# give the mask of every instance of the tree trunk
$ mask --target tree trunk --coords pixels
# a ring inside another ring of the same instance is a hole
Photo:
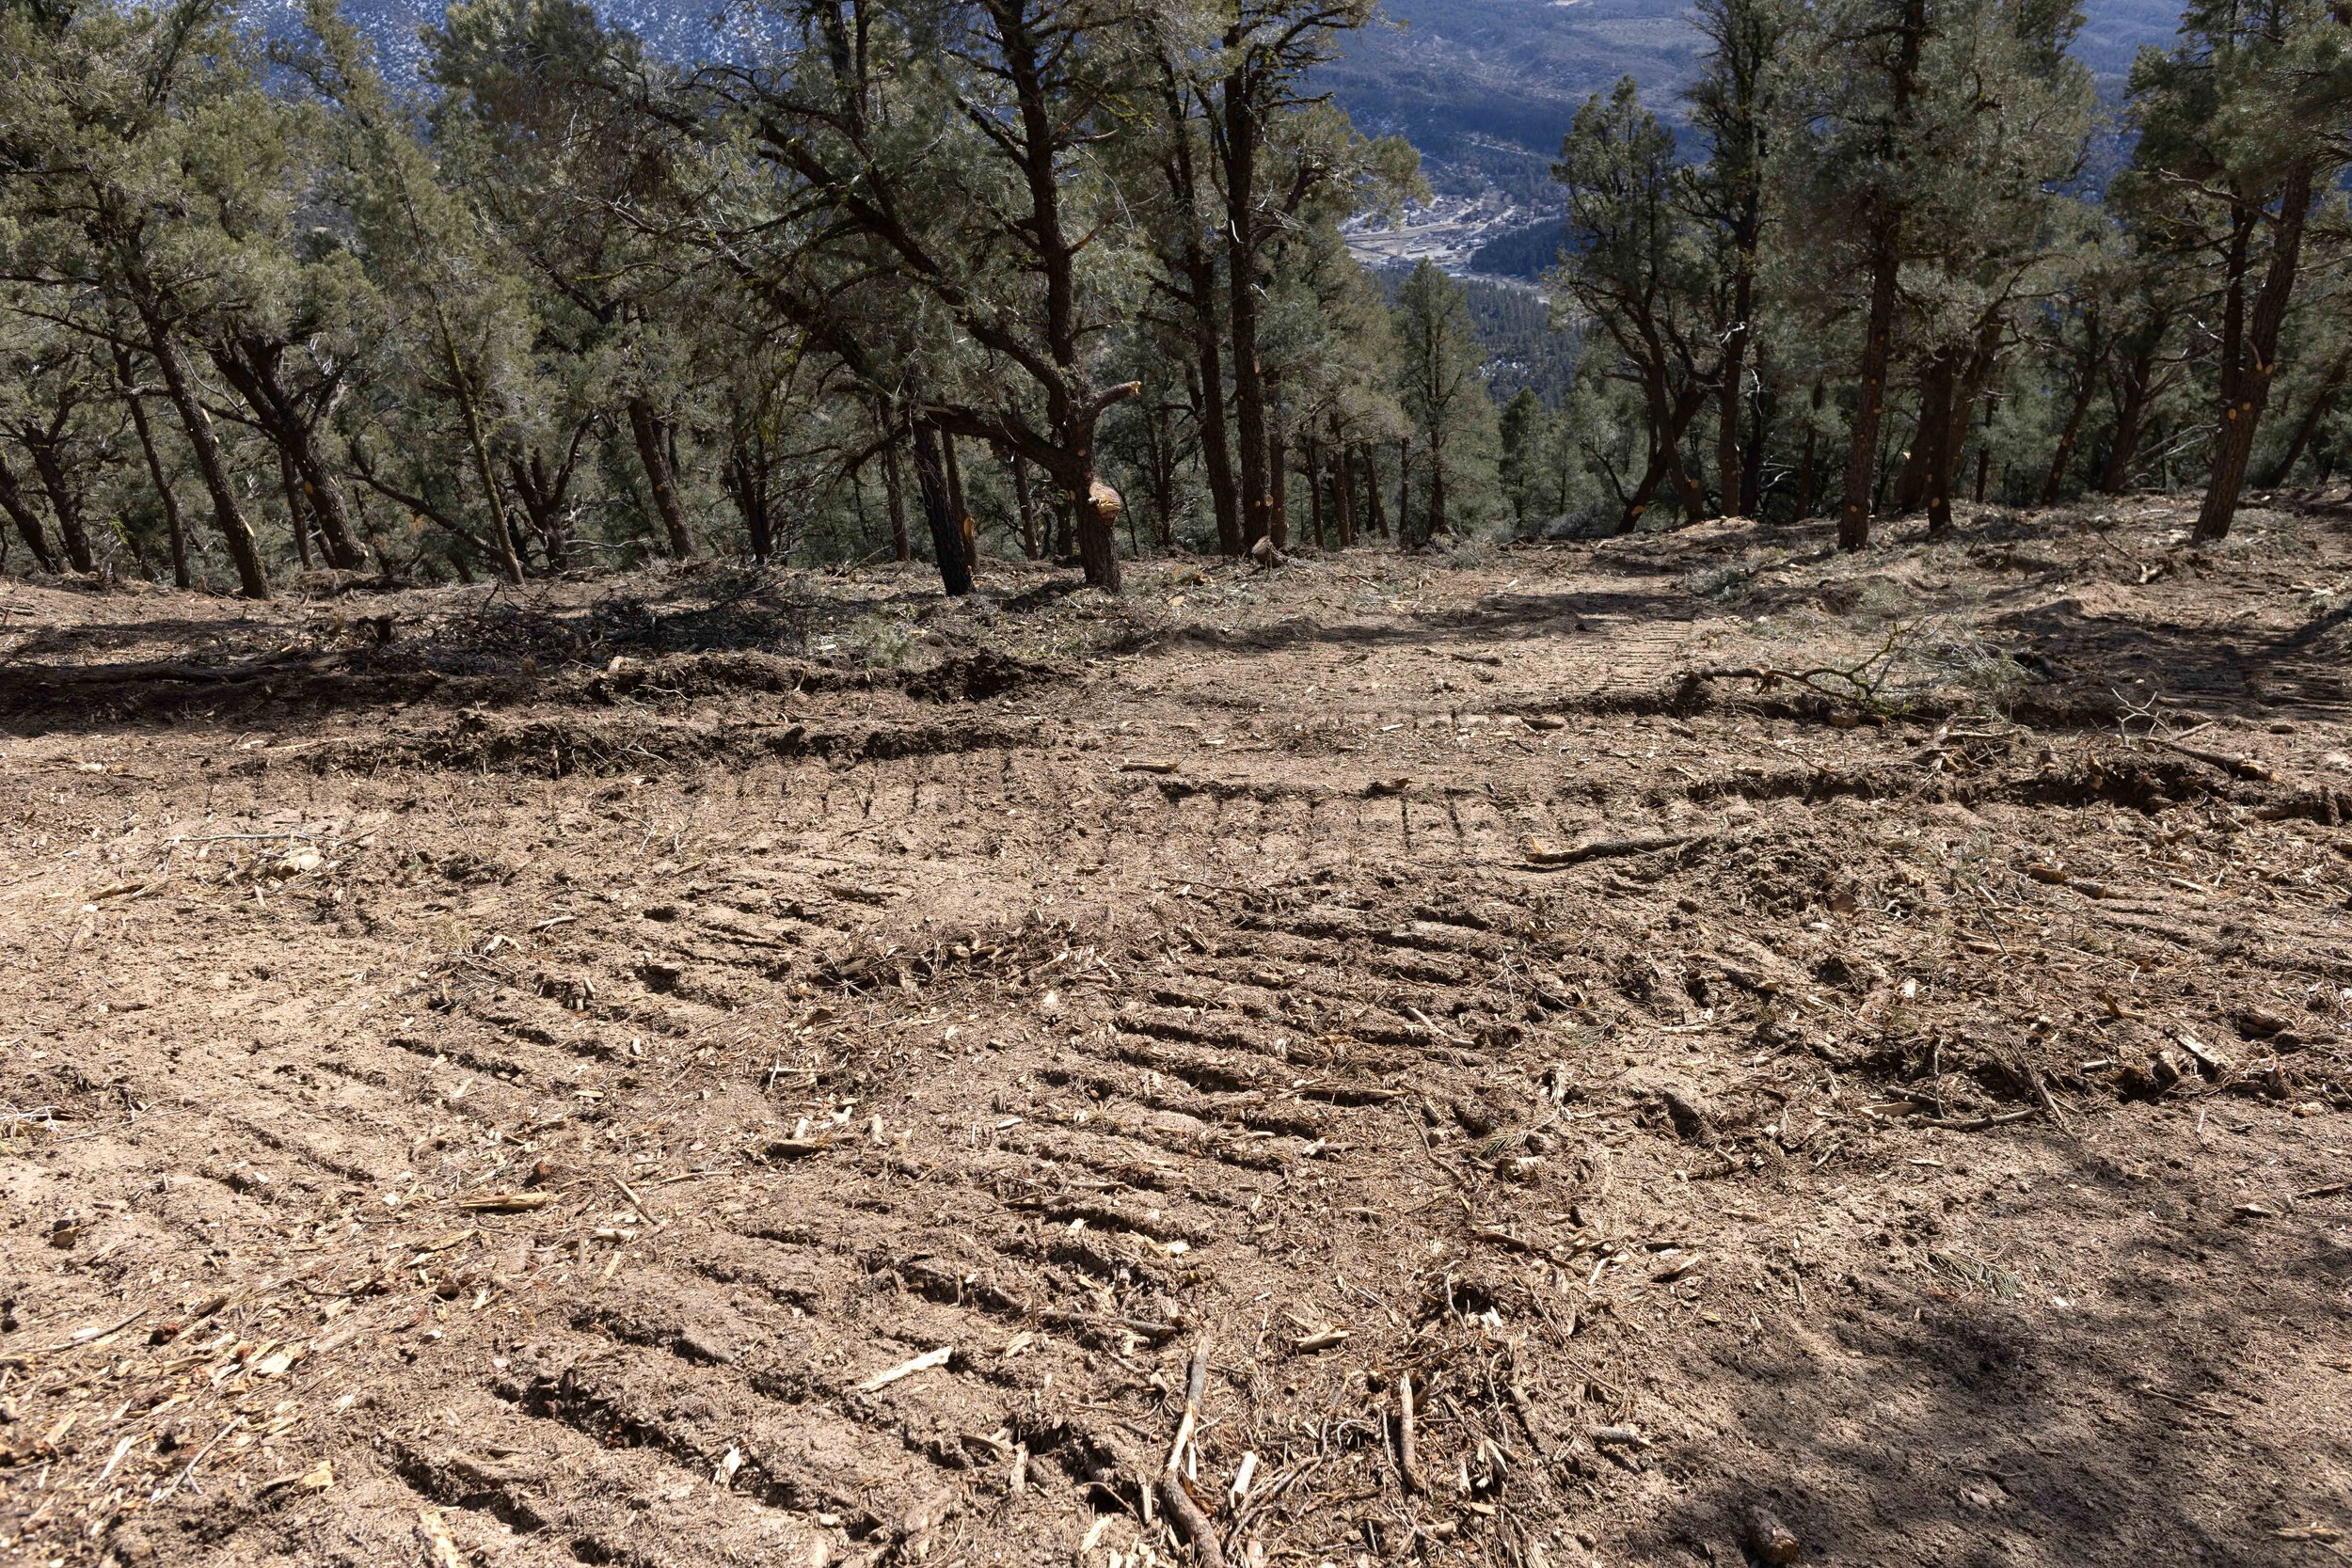
[[[264,343],[207,344],[207,353],[223,376],[251,409],[259,425],[290,462],[315,524],[329,566],[357,570],[366,562],[350,522],[348,506],[331,466],[319,447],[314,429],[278,380],[275,360],[276,351]],[[307,546],[302,556],[308,569]]]
[[[1851,552],[1868,545],[1878,445],[1884,408],[1886,374],[1891,361],[1891,340],[1899,259],[1890,221],[1882,220],[1874,249],[1866,341],[1859,372],[1858,402],[1851,440],[1838,520],[1838,547]]]
[[[1764,470],[1770,432],[1776,417],[1777,400],[1768,386],[1760,385],[1752,407],[1748,436],[1743,448],[1740,487],[1742,515],[1759,517],[1763,508]]]
[[[1087,583],[1113,595],[1121,591],[1121,577],[1117,552],[1116,525],[1125,506],[1118,492],[1089,471],[1071,486],[1078,553]]]
[[[944,461],[934,430],[917,412],[914,419],[914,445],[918,488],[945,592],[952,597],[971,594],[974,585],[968,562],[963,556],[962,528],[954,511]],[[908,399],[909,407],[918,406],[914,399]]]
[[[1278,428],[1269,431],[1267,451],[1269,485],[1268,534],[1277,549],[1285,549],[1289,546],[1287,451],[1283,433]]]
[[[2245,379],[2246,277],[2253,238],[2260,226],[2261,214],[2251,204],[2241,201],[2233,206],[2231,234],[2224,254],[2225,285],[2217,357],[2217,383],[2223,416],[2210,462],[2208,494],[2220,478],[2227,456],[2229,425],[2236,421]],[[2202,510],[2193,536],[2202,538],[2204,522]]]
[[[774,552],[774,535],[767,479],[760,459],[738,446],[727,457],[723,483],[743,522],[755,564],[765,566],[771,562]],[[551,568],[560,565],[555,541],[549,536],[548,564]],[[532,511],[534,523],[540,519],[529,491],[524,491],[526,507]]]
[[[1698,521],[1708,515],[1703,489],[1689,473],[1682,458],[1680,436],[1676,438],[1663,452],[1667,478],[1686,521]]]
[[[193,586],[187,561],[184,524],[178,499],[162,462],[143,400],[136,391],[129,350],[116,344],[113,355],[119,390],[129,410],[151,482],[157,493],[166,519],[175,586],[184,590]]]
[[[1657,490],[1665,478],[1667,464],[1664,449],[1654,448],[1648,455],[1644,474],[1633,491],[1626,498],[1617,532],[1628,535],[1636,531]]]
[[[1745,376],[1745,355],[1753,300],[1753,275],[1742,265],[1734,277],[1734,322],[1724,340],[1718,400],[1719,404],[1716,441],[1721,499],[1720,514],[1725,515],[1745,515],[1742,492],[1743,467],[1740,439],[1740,410]]]
[[[876,428],[881,437],[885,499],[894,559],[902,563],[914,559],[909,532],[904,477],[899,438],[888,403],[879,396],[873,401],[872,411]]]
[[[644,396],[628,398],[627,406],[634,445],[648,481],[657,515],[665,531],[669,551],[674,559],[686,560],[692,552],[692,545],[666,449],[662,424]]]
[[[1375,536],[1386,539],[1390,532],[1379,479],[1377,460],[1374,445],[1368,442],[1363,445],[1359,454],[1363,472],[1366,498],[1368,528]]]
[[[1258,124],[1248,71],[1237,68],[1224,78],[1222,95],[1225,135],[1228,270],[1228,325],[1231,336],[1244,549],[1268,533],[1273,505],[1269,478],[1266,399],[1259,350],[1259,240],[1254,200]]]
[[[1356,524],[1354,509],[1353,460],[1350,447],[1339,437],[1339,428],[1336,417],[1333,421],[1334,445],[1329,449],[1331,455],[1332,506],[1339,545],[1343,547],[1352,546],[1356,541]]]
[[[1200,395],[1201,458],[1216,517],[1220,554],[1238,558],[1247,548],[1232,446],[1229,435],[1223,372],[1213,302],[1214,266],[1208,266],[1191,280],[1200,301],[1193,313]]]
[[[15,475],[0,456],[0,510],[6,511],[43,571],[55,575],[58,570],[57,558],[53,554],[37,514],[30,507]]]
[[[1318,550],[1327,546],[1323,488],[1324,475],[1320,450],[1316,442],[1310,438],[1303,443],[1302,457],[1310,507],[1311,529],[1313,541]]]
[[[300,566],[307,573],[312,565],[309,542],[309,520],[302,492],[296,478],[293,460],[281,444],[278,450],[281,488],[289,512],[289,519]]]
[[[2269,261],[2245,332],[2243,356],[2225,368],[2225,385],[2233,389],[2215,437],[2215,456],[2193,539],[2203,544],[2226,538],[2234,515],[2258,428],[2277,369],[2277,343],[2292,295],[2315,169],[2307,159],[2292,166],[2283,178]]]
[[[2332,409],[2348,378],[2352,376],[2352,349],[2348,349],[2333,361],[2325,374],[2303,416],[2297,424],[2282,457],[2270,471],[2264,483],[2268,487],[2276,487],[2284,483],[2300,459],[2311,439]]]
[[[2072,462],[2081,429],[2096,389],[2097,377],[2095,362],[2087,357],[2042,489],[2041,503],[2047,507],[2056,503]],[[2095,312],[2087,323],[2095,332]]]
[[[2129,484],[2136,466],[2140,430],[2152,394],[2157,349],[2152,345],[2125,360],[2121,378],[2122,396],[2099,484],[2102,493],[2112,496],[2122,494]]]
[[[80,496],[73,488],[52,438],[24,440],[51,506],[68,562],[75,572],[95,573],[96,563],[84,521]]]
[[[297,483],[317,524],[329,565],[342,570],[358,570],[365,566],[365,557],[351,521],[348,501],[324,452],[319,449],[315,431],[297,422],[293,431],[294,449],[292,455]]]
[[[1154,550],[1166,551],[1173,548],[1173,508],[1177,464],[1176,440],[1173,417],[1177,405],[1155,400],[1151,405],[1143,424],[1149,445],[1153,507],[1152,535]]]
[[[1441,444],[1433,438],[1429,453],[1428,502],[1425,513],[1424,539],[1433,542],[1438,536],[1450,532],[1445,505],[1446,465]]]
[[[1899,516],[1922,511],[1927,504],[1931,466],[1939,448],[1935,433],[1949,426],[1957,363],[1949,351],[1941,349],[1930,354],[1920,370],[1920,397],[1913,437],[1892,480],[1888,511]]]
[[[503,581],[518,584],[522,581],[522,570],[510,518],[497,477],[496,464],[476,400],[463,379],[463,372],[452,350],[447,363],[453,383],[460,388],[458,400],[474,463],[475,478],[485,492],[484,502],[489,517],[492,550]]]
[[[940,437],[950,499],[962,541],[964,558],[968,565],[976,568],[977,557],[976,523],[970,509],[957,441],[952,434],[943,430]]]
[[[1411,439],[1407,436],[1399,440],[1399,457],[1400,468],[1396,530],[1397,547],[1402,551],[1412,548],[1410,505]]]
[[[215,519],[239,578],[241,593],[249,599],[265,600],[271,596],[266,573],[256,539],[227,472],[208,417],[196,396],[183,358],[164,321],[142,304],[140,309],[151,351],[164,375],[167,395],[180,420],[214,508]]]
[[[1926,444],[1921,466],[1923,499],[1929,516],[1928,536],[1933,540],[1949,536],[1952,524],[1950,502],[1955,454],[1953,399],[1958,372],[1947,356],[1939,356],[1940,371],[1933,376],[1921,416],[1920,437]]]
[[[1028,466],[1022,454],[1015,452],[1010,457],[1011,481],[1014,493],[1025,556],[1031,561],[1039,560],[1041,550]]]

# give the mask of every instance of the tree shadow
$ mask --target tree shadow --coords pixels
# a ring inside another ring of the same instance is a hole
[[[2290,630],[2233,631],[2167,617],[2121,621],[2086,612],[2080,599],[2067,598],[1995,616],[1984,627],[2019,649],[2028,649],[2058,681],[2114,690],[2126,703],[2163,699],[2190,702],[2208,716],[2276,719],[2340,717],[2352,692],[2346,678],[2344,633],[2352,622],[2352,605],[2328,610]]]
[[[1751,1509],[1769,1507],[1806,1543],[1805,1560],[1995,1565],[2278,1564],[2296,1560],[2284,1531],[2315,1518],[2342,1528],[2352,1441],[2315,1360],[2340,1327],[2352,1254],[2320,1214],[2249,1220],[2219,1180],[2135,1174],[2055,1136],[2040,1141],[2063,1164],[2036,1177],[2035,1196],[1995,1207],[2010,1230],[2039,1231],[2044,1239],[2017,1269],[2046,1276],[2006,1299],[1919,1274],[1821,1280],[1809,1311],[1790,1314],[1746,1344],[1715,1353],[1731,1384],[1709,1406],[1725,1425],[1682,1492],[1638,1537],[1664,1562],[1695,1549],[1720,1565],[1751,1560],[1740,1544]],[[2092,1213],[2079,1193],[2100,1189],[2112,1206]],[[2053,1297],[2048,1278],[2074,1280]]]
[[[911,588],[840,600],[800,591],[790,582],[753,569],[714,568],[629,593],[560,596],[551,590],[494,589],[454,600],[445,593],[383,595],[359,614],[323,609],[303,619],[262,614],[136,616],[134,599],[119,618],[38,629],[0,664],[0,714],[23,733],[99,729],[131,721],[270,713],[309,716],[423,700],[489,705],[526,700],[609,701],[643,684],[644,674],[624,670],[654,661],[701,661],[689,684],[777,691],[827,689],[853,684],[912,684],[914,673],[866,669],[855,633],[877,614],[941,607],[939,596]],[[1010,679],[1000,670],[991,678],[999,689]]]

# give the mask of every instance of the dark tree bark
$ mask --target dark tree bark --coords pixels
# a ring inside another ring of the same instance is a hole
[[[1740,485],[1742,515],[1760,517],[1764,501],[1764,473],[1769,436],[1776,416],[1777,399],[1767,385],[1761,385],[1752,404],[1748,436],[1743,449]]]
[[[528,457],[510,451],[507,458],[508,478],[531,530],[538,537],[547,568],[559,571],[572,565],[572,514],[568,499],[580,444],[588,431],[584,422],[574,430],[561,463],[550,472],[543,451],[534,447]],[[731,453],[724,483],[752,534],[755,556],[760,556],[767,527],[766,483],[746,453]]]
[[[193,586],[187,558],[184,522],[177,496],[161,458],[142,396],[137,392],[129,351],[119,344],[113,347],[113,359],[119,391],[130,412],[149,473],[165,515],[175,586],[184,590]]]
[[[2352,349],[2345,350],[2329,366],[2295,430],[2284,453],[2263,483],[2272,488],[2284,483],[2301,458],[2310,442],[2333,407],[2352,372]]]
[[[1718,400],[1717,454],[1722,515],[1748,515],[1753,504],[1742,496],[1744,468],[1740,439],[1740,418],[1746,372],[1745,358],[1753,303],[1753,270],[1742,264],[1734,278],[1734,322],[1724,342]]]
[[[976,569],[978,556],[976,521],[968,499],[959,446],[953,435],[942,431],[942,445],[951,499],[963,542],[965,561]]]
[[[1892,330],[1899,257],[1890,231],[1873,243],[1871,287],[1864,353],[1860,368],[1856,415],[1851,431],[1838,521],[1838,544],[1841,550],[1860,550],[1868,545],[1878,445],[1885,401],[1885,380],[1892,357]]]
[[[295,475],[293,460],[282,445],[278,450],[281,491],[288,508],[290,524],[300,567],[306,572],[311,569],[312,563],[309,539],[310,522],[301,487]]]
[[[914,444],[918,487],[945,591],[952,597],[971,594],[974,585],[969,564],[963,554],[962,531],[949,493],[946,472],[936,432],[918,415],[914,425]]]
[[[1338,439],[1338,421],[1333,420],[1334,444],[1332,448],[1332,497],[1335,525],[1341,547],[1352,546],[1356,542],[1356,523],[1354,504],[1353,459],[1350,446]]]
[[[2071,467],[2081,430],[2097,388],[2100,366],[2106,356],[2098,311],[2094,306],[2085,311],[2086,348],[2078,366],[2077,380],[2041,493],[2042,505],[2048,506],[2056,503]]]
[[[1375,536],[1386,539],[1390,534],[1381,489],[1376,454],[1372,443],[1366,443],[1359,449],[1359,457],[1362,468],[1366,499],[1368,527]]]
[[[1215,256],[1204,243],[1199,223],[1183,219],[1184,239],[1176,263],[1183,284],[1181,295],[1191,338],[1192,363],[1190,380],[1198,409],[1202,470],[1211,495],[1220,554],[1236,558],[1247,548],[1240,515],[1239,493],[1228,427]],[[1200,187],[1186,104],[1189,97],[1170,61],[1161,60],[1161,87],[1166,119],[1168,153],[1163,170],[1179,211],[1187,216],[1200,210]]]
[[[1396,543],[1400,551],[1412,548],[1411,512],[1411,438],[1406,436],[1399,440],[1399,478],[1396,529]]]
[[[1287,451],[1283,433],[1277,427],[1269,432],[1267,443],[1269,499],[1267,532],[1277,549],[1285,549],[1289,546]]]
[[[334,469],[320,447],[312,418],[306,414],[298,398],[286,388],[278,371],[283,346],[257,340],[207,345],[208,356],[253,413],[262,429],[280,450],[291,466],[309,512],[314,516],[328,565],[342,569],[358,569],[365,560],[351,524],[347,501]]]
[[[904,478],[898,441],[895,436],[884,443],[882,452],[884,486],[894,558],[900,562],[912,562],[913,553],[908,523]]]
[[[0,456],[0,510],[5,510],[42,570],[53,575],[58,572],[58,558],[53,553],[37,513],[30,506],[14,473],[8,465],[4,456]]]
[[[2212,543],[2227,536],[2243,489],[2253,443],[2277,370],[2277,343],[2291,298],[2306,221],[2312,202],[2315,165],[2308,159],[2294,163],[2283,177],[2268,264],[2241,332],[2225,325],[2221,389],[2225,405],[2216,434],[2207,486],[2192,538]],[[2240,314],[2245,263],[2243,245],[2232,259],[2229,314]]]
[[[2152,342],[2123,358],[2114,381],[2119,396],[2116,421],[2099,480],[2101,493],[2121,496],[2129,486],[2137,467],[2138,445],[2146,412],[2153,393],[2158,347]]]
[[[1028,465],[1017,451],[1010,455],[1011,480],[1019,520],[1025,556],[1033,562],[1041,557],[1041,547]]]
[[[1323,491],[1324,474],[1320,450],[1312,439],[1309,438],[1303,444],[1302,455],[1309,497],[1311,536],[1318,550],[1327,545]]]
[[[1273,506],[1269,477],[1266,395],[1259,352],[1259,298],[1261,243],[1256,187],[1259,121],[1252,73],[1244,63],[1228,75],[1222,87],[1223,162],[1225,171],[1228,322],[1232,346],[1232,372],[1244,548],[1268,533]]]
[[[771,563],[775,553],[774,526],[768,476],[762,465],[752,454],[739,450],[728,454],[723,482],[744,525],[754,562],[761,566]],[[558,565],[551,547],[548,564],[551,568]]]
[[[259,601],[270,598],[269,583],[254,532],[245,515],[224,464],[206,412],[197,397],[183,359],[166,322],[146,303],[147,292],[142,290],[139,307],[150,352],[163,373],[168,397],[181,422],[214,509],[215,526],[221,534],[240,581],[241,593]]]
[[[692,554],[692,544],[668,455],[664,426],[646,398],[638,395],[628,400],[627,410],[634,444],[648,483],[658,518],[663,527],[668,549],[674,559],[685,560]]]
[[[82,512],[82,498],[66,471],[56,438],[26,434],[23,438],[32,458],[43,490],[48,499],[68,562],[74,571],[90,574],[97,568]]]
[[[1644,473],[1631,493],[1625,497],[1618,531],[1621,535],[1636,531],[1661,483],[1675,486],[1679,504],[1690,505],[1690,496],[1680,488],[1691,483],[1681,467],[1678,450],[1693,418],[1707,398],[1705,386],[1694,384],[1688,388],[1677,402],[1665,405],[1651,417],[1651,441]],[[1705,514],[1686,511],[1685,515],[1693,519]]]
[[[1955,454],[1953,404],[1957,372],[1948,365],[1933,378],[1933,388],[1921,416],[1921,439],[1928,445],[1922,462],[1924,499],[1929,517],[1928,536],[1939,539],[1948,536],[1952,524],[1950,502]]]
[[[1892,344],[1896,293],[1901,259],[1899,195],[1883,190],[1872,198],[1867,252],[1870,290],[1857,401],[1838,518],[1838,545],[1845,551],[1867,547]],[[1926,0],[1904,0],[1899,20],[1899,39],[1890,87],[1890,116],[1885,132],[1888,139],[1910,120],[1911,101],[1927,28]]]

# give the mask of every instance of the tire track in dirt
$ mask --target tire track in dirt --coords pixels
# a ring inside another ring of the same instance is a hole
[[[2324,1186],[2342,1031],[2320,992],[2346,975],[2341,859],[2295,795],[2058,732],[1933,750],[1932,723],[1835,728],[1759,704],[1660,705],[1677,669],[1738,653],[1724,622],[1624,620],[1653,578],[1603,573],[1553,594],[1493,572],[1454,610],[1172,641],[978,712],[883,691],[718,689],[651,710],[419,712],[286,757],[201,726],[134,736],[89,776],[63,743],[7,780],[24,874],[4,918],[93,958],[17,989],[15,1104],[61,1106],[63,1139],[12,1133],[0,1196],[39,1225],[0,1233],[21,1328],[0,1341],[0,1509],[20,1539],[184,1562],[416,1560],[438,1530],[481,1562],[1038,1562],[1097,1536],[1089,1568],[1170,1543],[1138,1516],[1164,1464],[1193,1343],[1211,1345],[1197,1485],[1234,1553],[1567,1563],[1737,1557],[1738,1510],[1768,1495],[1822,1554],[1903,1560],[2167,1561],[2166,1539],[2252,1562],[2282,1528],[2244,1478],[2342,1470],[2311,1421],[2249,1399],[2274,1381],[2329,1409],[2307,1342],[2330,1311],[2328,1223],[2277,1196]],[[203,863],[174,833],[310,832],[315,867],[224,841]],[[1543,868],[1526,841],[1654,838],[1659,848]],[[1417,1402],[1418,1491],[1398,1473],[1403,1388]],[[2153,1263],[2195,1253],[2241,1294]],[[81,909],[113,877],[163,885]],[[2018,1499],[2088,1497],[2064,1516]]]

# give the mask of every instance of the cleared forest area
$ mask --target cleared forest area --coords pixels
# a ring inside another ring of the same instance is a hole
[[[0,1534],[7,1561],[341,1564],[1197,1562],[2266,1564],[2333,1561],[2352,1526],[2352,724],[2345,719],[2352,540],[2344,510],[2244,509],[2225,544],[2190,546],[2197,499],[2121,498],[2038,515],[1965,509],[1945,540],[1899,528],[1841,554],[1831,526],[1719,522],[1591,544],[1305,554],[1279,568],[1137,559],[1118,600],[1019,562],[945,601],[926,567],[759,572],[715,562],[501,584],[231,600],[148,589],[0,586]]]

